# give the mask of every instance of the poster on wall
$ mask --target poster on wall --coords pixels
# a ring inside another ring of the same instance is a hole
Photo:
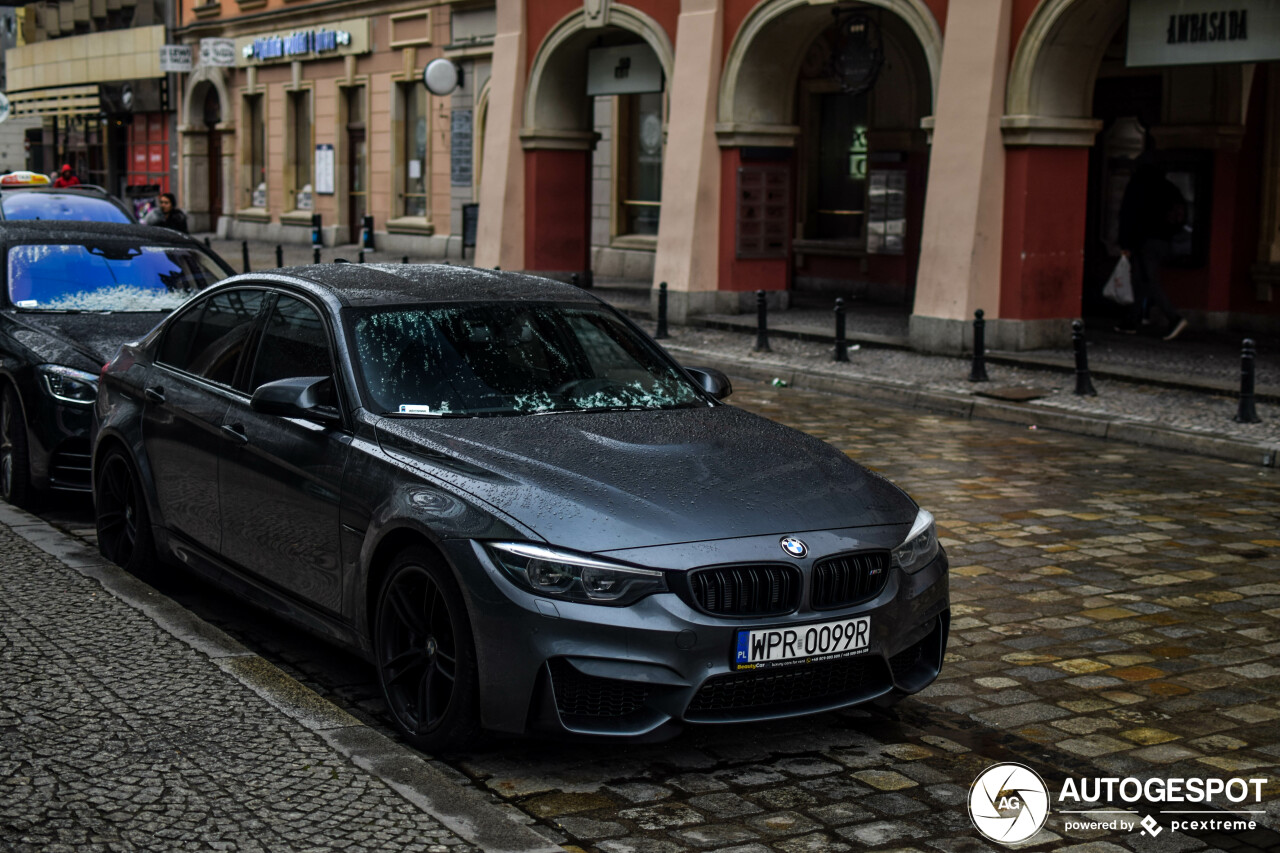
[[[317,144],[315,151],[315,182],[314,186],[316,194],[325,195],[334,194],[335,171],[335,150],[333,144]]]
[[[906,172],[900,169],[890,170],[872,170],[868,177],[867,230],[867,253],[872,254],[902,255],[905,249],[904,242],[906,227]]]
[[[1128,19],[1126,61],[1127,67],[1170,66],[1215,63],[1242,63],[1280,59],[1280,0],[1131,0]]]

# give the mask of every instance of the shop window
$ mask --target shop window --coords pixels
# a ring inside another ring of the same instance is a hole
[[[867,141],[867,99],[864,95],[852,96],[842,93],[817,94],[816,130],[818,135],[817,174],[810,197],[809,226],[806,236],[810,238],[840,240],[863,240],[866,219],[868,146]]]
[[[246,96],[244,100],[245,126],[247,137],[244,141],[244,156],[243,163],[245,170],[244,180],[245,202],[249,208],[263,208],[267,207],[266,156],[266,128],[264,110],[264,96],[260,94]]]
[[[617,104],[619,114],[618,129],[620,168],[617,175],[619,204],[618,219],[619,233],[623,235],[657,235],[659,221],[662,175],[662,92],[619,96]]]
[[[429,206],[428,172],[429,112],[426,86],[416,83],[401,85],[401,94],[403,101],[403,139],[402,144],[403,216],[426,217]]]
[[[313,161],[311,91],[288,92],[289,162],[287,168],[287,190],[294,210],[308,211],[313,208],[312,166]]]

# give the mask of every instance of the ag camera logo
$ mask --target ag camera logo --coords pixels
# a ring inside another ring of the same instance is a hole
[[[1037,773],[1026,766],[1014,763],[1002,763],[990,767],[978,776],[972,785],[968,803],[971,820],[980,833],[990,840],[1004,844],[1014,844],[1032,837],[1043,827],[1049,812],[1049,795],[1044,781]]]

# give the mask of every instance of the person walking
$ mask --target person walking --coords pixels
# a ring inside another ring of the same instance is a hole
[[[185,214],[176,204],[176,197],[173,193],[165,192],[158,197],[158,207],[148,212],[143,220],[143,224],[168,228],[183,233],[188,233],[188,226]]]
[[[1172,251],[1172,237],[1185,227],[1187,213],[1185,200],[1179,190],[1166,176],[1163,169],[1152,160],[1140,158],[1138,167],[1126,187],[1120,208],[1118,242],[1124,256],[1129,258],[1134,299],[1119,330],[1126,333],[1135,333],[1143,318],[1144,307],[1154,306],[1161,311],[1168,326],[1164,340],[1173,341],[1187,329],[1188,322],[1175,308],[1164,291],[1161,279],[1162,267]]]
[[[61,188],[75,187],[81,184],[80,179],[76,176],[72,167],[70,164],[64,164],[61,168],[58,176],[53,183],[54,187]]]

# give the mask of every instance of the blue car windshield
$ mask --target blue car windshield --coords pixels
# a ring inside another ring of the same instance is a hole
[[[26,244],[10,247],[8,254],[8,290],[12,305],[25,310],[69,310],[129,312],[170,310],[179,306],[192,294],[226,277],[225,273],[209,255],[194,247],[130,246],[97,247],[80,245]]]
[[[127,213],[107,199],[78,195],[30,192],[14,192],[0,196],[0,210],[6,220],[49,220],[129,223],[134,221]]]
[[[375,411],[398,416],[446,417],[679,408],[710,405],[704,396],[654,344],[602,306],[537,303],[483,303],[368,311],[356,315],[353,325],[358,367]]]

